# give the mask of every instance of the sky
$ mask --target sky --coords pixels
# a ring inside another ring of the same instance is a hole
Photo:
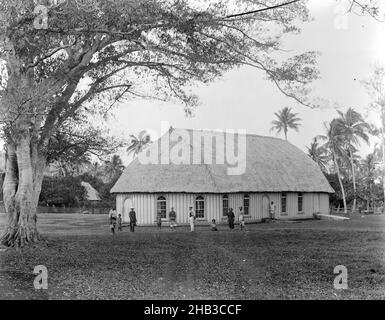
[[[299,133],[293,131],[289,132],[289,141],[304,151],[314,137],[324,133],[324,123],[329,122],[338,115],[335,106],[344,111],[351,106],[363,114],[369,122],[379,124],[379,115],[368,108],[370,100],[362,81],[370,78],[374,64],[385,64],[385,23],[381,23],[370,17],[364,17],[345,13],[346,7],[337,4],[336,0],[309,0],[308,5],[313,21],[303,24],[301,34],[294,36],[289,36],[284,39],[284,49],[297,53],[312,50],[319,51],[321,55],[318,60],[318,67],[321,73],[321,79],[314,83],[312,95],[330,101],[321,110],[313,110],[302,106],[280,93],[274,85],[266,80],[264,74],[252,68],[244,67],[229,72],[213,83],[196,87],[194,91],[199,97],[201,102],[196,111],[194,117],[186,117],[183,105],[147,100],[130,100],[123,102],[116,107],[107,125],[114,135],[128,139],[130,134],[137,134],[143,130],[150,130],[160,133],[162,121],[175,128],[198,129],[223,129],[245,130],[249,133],[267,136],[277,136],[270,131],[274,113],[287,106],[292,108],[304,121]],[[370,146],[362,145],[360,149],[361,156],[371,152],[377,140],[373,139]],[[129,160],[123,149],[120,153],[126,164]]]

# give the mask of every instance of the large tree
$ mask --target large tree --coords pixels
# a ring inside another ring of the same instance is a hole
[[[316,54],[311,52],[281,59],[280,42],[284,34],[300,32],[296,22],[307,21],[309,17],[306,5],[301,1],[291,1],[289,5],[276,6],[276,1],[264,0],[222,1],[154,0],[64,0],[51,2],[41,0],[42,6],[36,6],[35,0],[1,0],[0,5],[0,85],[0,116],[7,152],[7,167],[4,188],[4,200],[8,218],[8,223],[0,242],[7,246],[24,245],[39,239],[35,221],[37,203],[41,189],[43,174],[55,136],[59,132],[65,132],[66,124],[77,121],[88,114],[105,115],[116,102],[131,97],[151,97],[166,100],[174,98],[184,102],[188,113],[198,100],[189,91],[190,85],[197,82],[208,83],[232,68],[243,65],[251,66],[265,73],[280,91],[301,103],[309,106],[307,84],[318,77],[318,72],[314,69]],[[254,11],[260,11],[245,15],[232,15],[240,12]]]
[[[344,137],[338,119],[333,119],[330,123],[326,125],[326,135],[322,135],[317,137],[319,139],[325,141],[323,148],[329,151],[331,159],[332,159],[337,175],[341,190],[343,200],[344,208],[344,213],[346,214],[348,213],[347,208],[346,194],[343,181],[343,177],[341,171],[341,166],[344,160],[347,156],[346,151],[344,148]]]

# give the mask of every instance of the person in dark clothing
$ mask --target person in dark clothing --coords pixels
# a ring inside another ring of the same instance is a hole
[[[130,222],[130,230],[131,232],[135,232],[135,228],[137,224],[137,220],[136,213],[133,207],[132,206],[130,213],[129,212]]]
[[[215,232],[218,231],[217,224],[215,219],[213,219],[211,225],[211,231]]]
[[[228,219],[229,227],[230,229],[234,229],[235,227],[235,215],[233,209],[231,208],[228,213]]]
[[[162,228],[162,213],[159,211],[157,214],[157,225],[159,230],[163,229]]]
[[[123,230],[123,223],[122,216],[120,213],[118,216],[118,231],[122,232]]]

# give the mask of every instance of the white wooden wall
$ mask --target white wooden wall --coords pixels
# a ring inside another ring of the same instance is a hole
[[[269,217],[268,206],[271,201],[274,201],[277,207],[276,218],[280,219],[311,218],[315,212],[329,214],[329,194],[317,194],[309,193],[304,195],[303,201],[304,211],[302,214],[298,213],[298,195],[295,193],[287,193],[287,215],[281,215],[281,194],[277,193],[264,194],[249,193],[250,204],[248,221],[259,221],[265,218]],[[155,224],[156,219],[157,199],[159,195],[153,194],[119,194],[116,199],[118,214],[122,214],[124,222],[129,222],[128,214],[132,205],[135,209],[137,214],[139,224],[144,225],[150,225]],[[162,194],[167,200],[167,213],[173,206],[177,214],[177,220],[179,224],[188,224],[188,210],[190,206],[195,206],[195,200],[198,195],[190,194]],[[210,222],[215,219],[219,222],[227,220],[223,215],[223,195],[215,194],[202,195],[205,197],[205,219],[201,222]],[[243,205],[244,194],[229,194],[229,207],[234,209],[234,213],[238,214],[238,208]]]

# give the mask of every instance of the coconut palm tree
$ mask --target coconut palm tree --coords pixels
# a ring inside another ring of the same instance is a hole
[[[345,188],[344,188],[341,171],[340,171],[342,159],[347,156],[344,147],[344,137],[342,133],[341,128],[337,119],[333,119],[331,123],[325,126],[327,134],[323,136],[318,136],[318,139],[325,141],[323,147],[330,152],[330,155],[334,165],[338,178],[341,189],[343,199],[344,209],[345,214],[348,214],[347,208]]]
[[[367,204],[367,210],[369,211],[371,207],[374,208],[374,201],[373,188],[375,184],[376,172],[376,151],[372,152],[374,153],[369,154],[366,158],[361,161],[359,168],[359,173],[361,180],[360,186],[363,191]]]
[[[361,140],[369,144],[369,137],[368,133],[371,130],[370,125],[365,122],[361,114],[357,112],[352,108],[349,108],[345,114],[340,111],[338,111],[340,117],[337,120],[337,124],[340,128],[341,132],[345,139],[346,147],[348,152],[348,156],[350,163],[350,168],[352,176],[353,184],[353,191],[354,197],[352,209],[353,214],[356,211],[357,195],[356,172],[355,174],[354,153],[355,147],[360,145]]]
[[[105,166],[104,169],[105,173],[110,180],[111,181],[115,179],[118,175],[122,173],[125,167],[124,168],[123,162],[120,156],[118,155],[113,155],[111,159],[110,160],[105,162]]]
[[[328,171],[327,166],[330,159],[325,148],[319,144],[318,139],[319,138],[315,137],[310,145],[310,147],[307,147],[309,157],[315,162],[316,162],[322,171],[322,172],[327,173]]]
[[[301,125],[300,122],[303,120],[298,117],[298,114],[294,113],[293,113],[291,108],[285,107],[280,111],[274,114],[277,118],[277,120],[272,121],[272,126],[271,131],[276,131],[278,135],[280,133],[283,131],[285,136],[286,142],[288,139],[288,133],[289,129],[293,129],[297,131],[298,132]]]
[[[132,135],[130,136],[131,140],[127,150],[128,155],[134,154],[134,158],[136,156],[144,150],[148,145],[152,143],[150,135],[145,131],[142,131],[138,136]]]

